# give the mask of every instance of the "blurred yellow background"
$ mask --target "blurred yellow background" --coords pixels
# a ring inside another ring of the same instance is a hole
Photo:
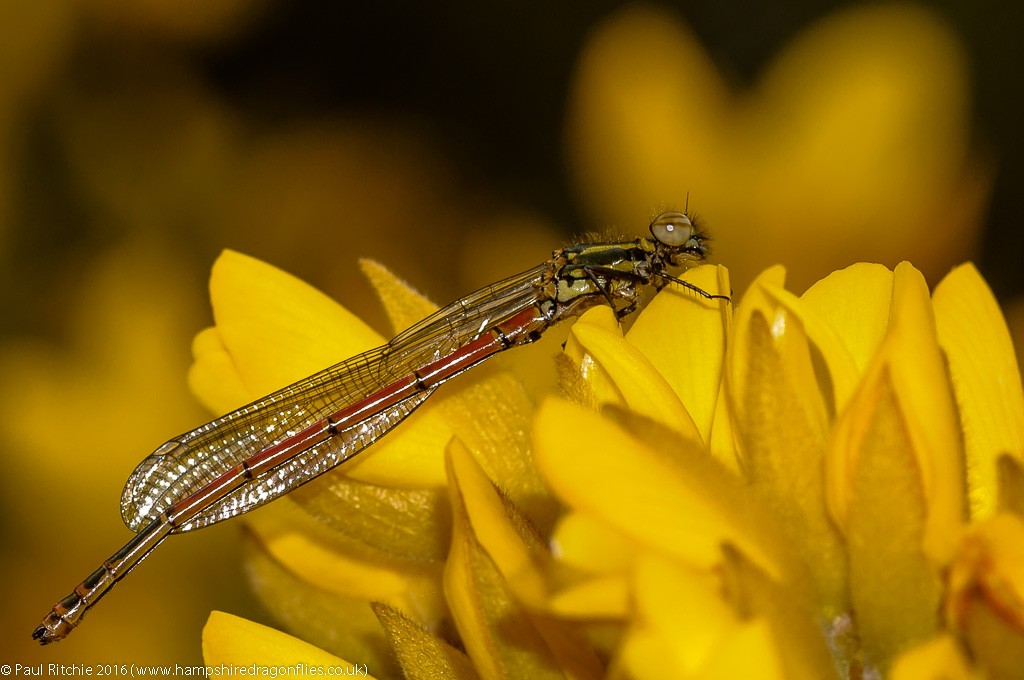
[[[191,337],[210,322],[204,282],[215,255],[225,246],[260,257],[324,289],[386,331],[382,316],[356,266],[359,257],[377,258],[440,303],[540,261],[574,234],[609,229],[640,236],[653,212],[689,201],[715,237],[713,259],[729,266],[738,293],[763,266],[784,263],[797,292],[828,271],[859,261],[914,261],[934,283],[953,264],[973,258],[1009,306],[1024,289],[1021,228],[1021,46],[1012,27],[1022,16],[1002,16],[965,2],[856,6],[828,11],[825,3],[570,3],[538,7],[468,3],[380,8],[266,0],[67,0],[40,4],[1,0],[0,10],[0,330],[0,452],[5,462],[0,489],[0,576],[8,598],[0,624],[0,663],[200,663],[199,632],[211,608],[266,621],[243,583],[237,527],[229,523],[169,541],[90,615],[82,629],[57,646],[39,649],[28,637],[43,613],[130,537],[117,509],[121,487],[136,463],[164,440],[209,419],[184,387]],[[526,361],[548,367],[550,351],[531,354]]]

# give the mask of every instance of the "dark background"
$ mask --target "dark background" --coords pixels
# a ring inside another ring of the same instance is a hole
[[[625,3],[602,1],[550,3],[381,3],[374,6],[344,7],[329,3],[292,2],[273,9],[273,18],[234,43],[200,55],[205,74],[231,99],[274,120],[335,109],[402,112],[413,116],[444,139],[468,177],[476,177],[505,200],[540,208],[573,233],[589,229],[568,197],[562,139],[565,105],[576,58],[589,27]],[[1024,11],[1013,2],[926,2],[959,31],[969,52],[974,78],[974,111],[978,141],[997,155],[998,172],[979,265],[1000,298],[1019,294],[1024,286],[1024,231],[1020,226],[1024,213],[1020,193],[1024,176],[1024,47],[1021,39]],[[738,87],[752,82],[771,57],[803,27],[850,3],[818,2],[664,3],[686,18],[722,72]]]

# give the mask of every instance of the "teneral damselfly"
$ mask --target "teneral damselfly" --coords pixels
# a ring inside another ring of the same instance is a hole
[[[287,493],[349,459],[387,433],[427,399],[439,385],[501,351],[536,341],[550,326],[600,304],[610,305],[620,319],[635,310],[645,288],[660,289],[672,281],[708,299],[729,299],[705,291],[668,273],[671,268],[687,268],[703,261],[707,253],[706,237],[685,212],[664,212],[650,223],[651,236],[620,242],[579,244],[555,251],[550,261],[481,289],[435,312],[382,346],[346,360],[169,441],[141,462],[126,483],[121,502],[123,521],[138,534],[56,604],[32,634],[42,645],[63,639],[78,625],[84,614],[170,534],[191,531],[240,515]]]

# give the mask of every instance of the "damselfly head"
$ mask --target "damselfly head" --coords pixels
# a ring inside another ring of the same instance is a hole
[[[669,262],[674,265],[681,266],[696,260],[703,260],[707,254],[706,238],[685,212],[668,211],[660,214],[650,223],[650,231],[656,242],[660,245]]]

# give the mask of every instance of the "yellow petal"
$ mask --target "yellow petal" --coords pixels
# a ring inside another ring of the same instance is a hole
[[[207,667],[250,667],[254,664],[260,668],[292,666],[298,674],[307,674],[300,669],[319,668],[326,675],[346,675],[369,669],[365,663],[353,664],[294,637],[262,625],[223,612],[212,611],[203,630],[202,643],[204,662]]]
[[[340,551],[330,549],[338,540],[308,517],[303,518],[300,510],[288,502],[282,501],[248,517],[246,523],[265,550],[282,565],[298,577],[319,588],[348,595],[365,594],[368,599],[384,599],[402,592],[405,585],[400,575],[393,570],[369,563],[361,563]]]
[[[456,649],[437,636],[429,632],[396,609],[380,603],[375,603],[370,605],[378,618],[397,656],[405,678],[409,680],[477,680],[478,676],[466,654]]]
[[[689,414],[670,386],[646,357],[618,334],[588,325],[573,329],[573,334],[580,345],[605,371],[629,408],[699,441],[700,434]]]
[[[355,480],[380,487],[413,490],[443,487],[443,450],[453,435],[452,427],[442,413],[441,405],[434,399],[419,408],[365,451],[342,468],[343,474]]]
[[[728,392],[728,384],[724,379],[720,386],[715,412],[713,418],[709,447],[711,455],[727,469],[738,476],[742,476],[740,445],[738,441],[739,435],[735,428],[734,417],[731,405],[727,396]]]
[[[627,334],[625,339],[640,351],[666,380],[693,419],[702,441],[708,442],[722,378],[727,333],[729,329],[732,305],[721,300],[708,300],[673,284],[658,294],[639,315]],[[711,294],[732,295],[727,270],[723,267],[704,266],[685,271],[681,278]]]
[[[671,652],[675,646],[666,649],[665,642],[657,631],[648,628],[634,627],[628,631],[616,650],[617,655],[608,674],[609,680],[658,680],[668,677],[683,677],[685,670],[676,666],[674,656]]]
[[[433,473],[444,471],[432,464],[443,460],[443,449],[456,431],[461,441],[469,447],[490,475],[501,480],[505,489],[535,521],[546,527],[552,520],[555,506],[547,496],[532,464],[525,438],[526,423],[532,406],[524,388],[514,376],[496,361],[474,369],[470,375],[463,376],[444,388],[426,408],[427,414],[439,416],[434,437],[416,446],[403,447],[403,457],[391,456],[383,460],[388,469],[413,469],[426,463],[416,461],[417,457],[431,461]],[[376,289],[396,330],[413,326],[437,310],[436,306],[411,288],[380,264],[363,260],[362,269]],[[370,471],[377,461],[371,459],[349,471],[352,476],[360,478],[362,473]],[[427,437],[422,420],[417,423],[417,438]],[[374,474],[373,479],[382,480],[379,475]]]
[[[476,539],[503,574],[511,575],[532,568],[536,553],[544,552],[543,541],[532,526],[512,514],[512,510],[502,498],[497,489],[471,454],[459,440],[453,440],[449,450],[452,483],[458,486],[458,500]]]
[[[708,458],[702,449],[675,451],[680,460],[672,462],[638,442],[608,420],[588,410],[559,399],[549,398],[542,403],[534,420],[533,436],[537,465],[552,488],[568,506],[594,516],[634,540],[680,558],[690,564],[711,567],[720,561],[720,543],[732,542],[776,575],[785,569],[772,547],[761,543],[758,514],[744,498],[741,485]],[[687,440],[679,439],[682,448]]]
[[[569,512],[559,522],[551,538],[552,549],[560,562],[581,570],[601,574],[621,573],[631,565],[639,547],[634,541],[593,516],[585,513]]]
[[[982,518],[994,513],[998,493],[996,481],[996,461],[999,454],[1008,453],[1024,460],[1024,397],[1014,348],[1005,320],[991,291],[973,265],[966,264],[951,271],[936,288],[933,296],[938,337],[946,356],[957,399],[966,455],[968,492],[972,518]]]
[[[764,293],[773,303],[793,316],[807,336],[812,364],[817,373],[821,392],[830,418],[842,410],[854,390],[859,377],[859,372],[842,339],[825,319],[819,316],[813,306],[808,304],[804,298],[798,298],[780,286],[765,284]]]
[[[807,297],[798,298],[780,285],[765,281],[759,292],[764,295],[764,301],[776,309],[781,309],[799,323],[800,331],[806,335],[812,364],[827,413],[830,418],[843,409],[859,379],[859,371],[842,338],[833,328],[829,322],[833,315],[823,317],[819,315],[820,306],[808,302]],[[856,287],[858,277],[846,276],[847,284]],[[841,304],[842,300],[835,300],[834,304]]]
[[[351,478],[386,487],[419,488],[426,486],[442,487],[445,482],[443,452],[454,431],[441,412],[435,400],[420,408],[396,430],[377,443],[372,450],[373,455],[359,457],[345,468],[345,474]],[[424,319],[437,309],[436,305],[424,297],[382,265],[372,260],[360,260],[360,268],[378,294],[396,333]]]
[[[744,472],[756,490],[779,513],[804,562],[812,569],[815,585],[829,617],[846,609],[845,556],[838,533],[829,517],[822,482],[835,383],[826,367],[818,370],[810,339],[800,316],[792,312],[797,303],[781,289],[781,270],[767,270],[748,290],[738,311],[729,355],[728,390],[741,447]]]
[[[546,493],[532,465],[524,433],[532,405],[521,383],[498,362],[491,362],[454,381],[403,424],[397,436],[408,438],[378,445],[377,455],[359,461],[347,471],[350,476],[383,485],[404,486],[440,485],[444,481],[443,452],[455,431],[494,478],[501,479],[505,489],[540,526],[547,527],[553,519],[554,505]],[[396,330],[412,326],[436,311],[436,306],[411,288],[380,264],[364,260],[360,265],[378,293]]]
[[[893,314],[893,335],[898,343],[891,360],[893,386],[905,412],[928,508],[923,539],[925,552],[938,564],[948,560],[958,539],[962,522],[966,519],[964,452],[957,410],[945,359],[938,344],[936,327],[926,283],[920,272],[905,262],[898,265],[894,273]]]
[[[896,660],[888,677],[892,680],[981,680],[981,675],[972,669],[969,662],[953,637],[947,634],[941,634],[902,653]]]
[[[630,611],[630,596],[627,579],[621,575],[582,580],[552,595],[548,605],[551,611],[561,617],[592,620],[597,619],[624,619]]]
[[[506,583],[496,568],[470,534],[461,531],[457,522],[449,559],[445,571],[444,586],[448,601],[460,638],[475,666],[483,677],[525,677],[562,678],[561,673],[553,657],[525,614],[516,603]]]
[[[193,363],[189,370],[188,379],[190,389],[211,413],[225,413],[235,406],[247,403],[252,400],[251,393],[243,383],[230,354],[224,346],[217,328],[209,327],[199,332],[194,338],[192,345]]]
[[[599,305],[588,310],[573,323],[562,354],[558,356],[559,382],[562,393],[578,403],[597,409],[600,405],[610,403],[625,404],[624,398],[605,368],[588,353],[577,337],[576,331],[590,327],[622,337],[621,327],[611,308],[604,305]]]
[[[493,485],[467,450],[456,444],[451,447],[449,456],[450,492],[455,519],[452,545],[444,576],[445,593],[467,652],[485,677],[554,677],[599,678],[604,672],[595,654],[570,626],[541,614],[528,612],[517,600],[507,583],[510,576],[538,591],[542,576],[536,569],[537,551],[541,549],[540,540],[528,525],[515,521]]]
[[[756,619],[742,623],[723,640],[701,671],[692,677],[702,680],[714,680],[722,678],[744,678],[755,677],[767,680],[790,678],[787,674],[778,648],[771,629],[764,620]]]
[[[723,597],[726,590],[715,573],[685,568],[678,564],[651,556],[646,556],[639,560],[632,580],[637,618],[640,625],[653,631],[662,642],[663,654],[671,659],[668,666],[679,670],[679,676],[688,675],[703,667],[725,638],[734,632],[741,621]]]
[[[859,373],[863,373],[886,334],[889,322],[892,299],[893,273],[882,265],[859,263],[831,273],[811,286],[801,297],[805,305],[830,326],[845,346]]]
[[[991,172],[971,149],[967,79],[963,49],[949,29],[926,9],[914,6],[882,5],[847,9],[811,26],[768,67],[762,82],[746,93],[731,93],[690,30],[671,11],[631,6],[595,27],[581,54],[570,109],[571,173],[594,216],[624,226],[635,223],[637,213],[686,187],[703,209],[728,228],[716,229],[716,251],[742,286],[768,261],[790,261],[796,287],[803,287],[828,271],[856,260],[891,262],[910,253],[934,276],[971,250],[983,213]],[[701,106],[692,106],[690,92],[711,93]],[[894,145],[902,149],[898,159],[891,158]],[[765,206],[800,206],[793,209],[769,209]]]
[[[315,288],[261,261],[226,249],[214,264],[210,281],[211,302],[218,332],[238,371],[240,379],[252,397],[261,396],[382,343],[383,338],[355,316]]]

